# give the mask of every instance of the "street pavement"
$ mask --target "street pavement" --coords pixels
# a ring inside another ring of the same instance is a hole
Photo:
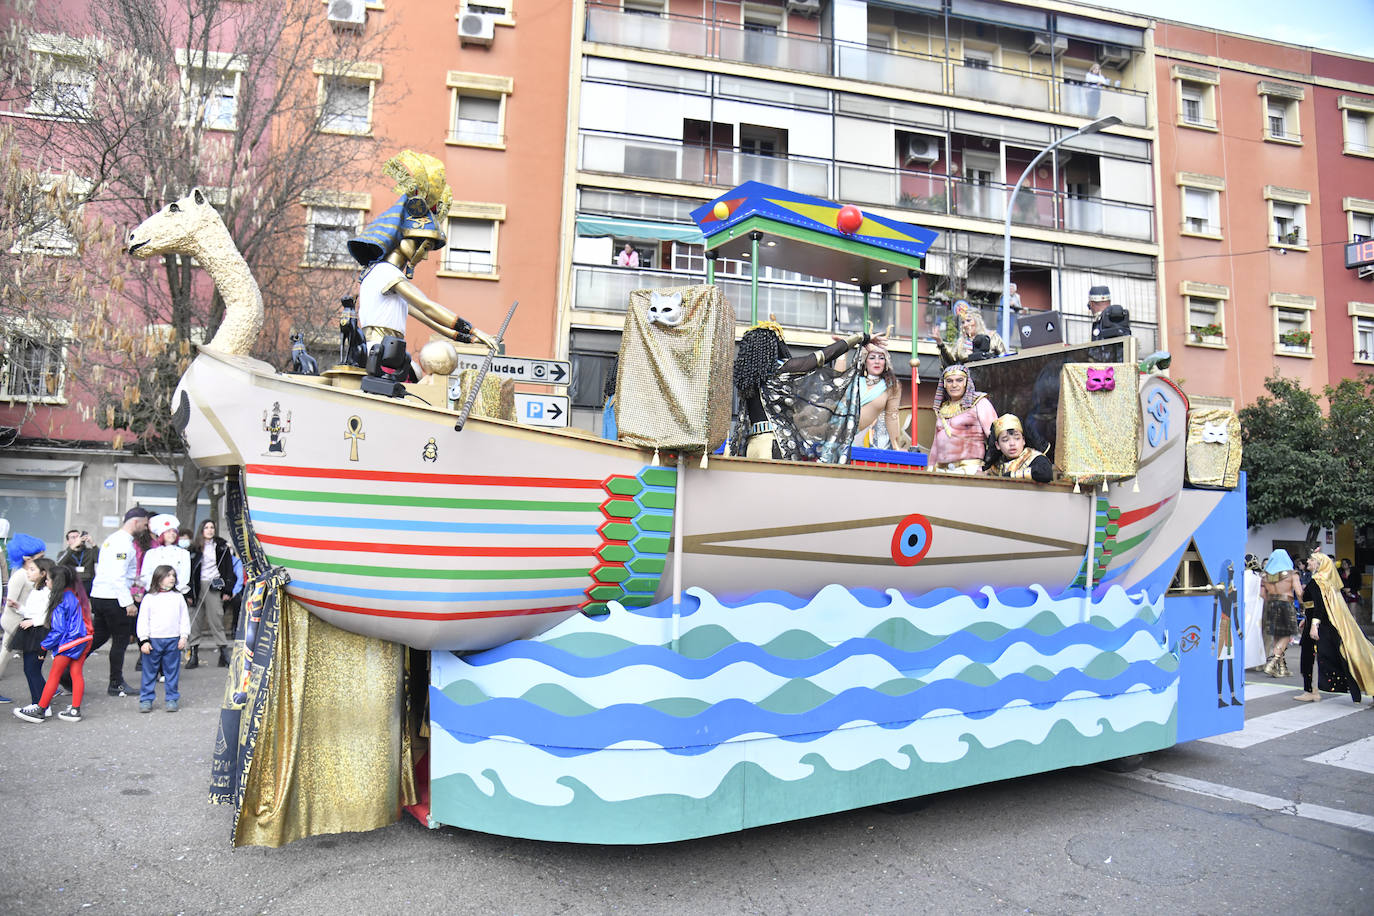
[[[207,804],[207,782],[224,672],[214,666],[184,673],[182,711],[139,714],[136,698],[112,699],[104,694],[104,653],[87,662],[93,688],[81,723],[25,724],[0,705],[0,831],[6,850],[0,870],[0,913],[456,913],[511,914],[598,913],[995,913],[1117,914],[1370,912],[1374,875],[1374,713],[1337,696],[1315,705],[1291,702],[1299,682],[1250,672],[1245,732],[1153,753],[1133,774],[1078,768],[950,792],[906,805],[872,808],[667,846],[620,848],[536,843],[445,828],[430,831],[409,818],[372,833],[315,837],[280,849],[230,848],[230,809]],[[20,700],[28,695],[16,658],[0,682],[0,693]]]

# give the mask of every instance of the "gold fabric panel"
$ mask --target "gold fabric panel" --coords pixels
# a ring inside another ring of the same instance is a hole
[[[472,411],[472,415],[515,421],[516,413],[514,398],[514,379],[503,379],[489,373],[483,380],[482,387]],[[456,401],[456,409],[461,409],[476,378],[477,369],[464,369],[457,377],[462,394]]]
[[[619,440],[649,447],[713,450],[725,441],[730,423],[735,314],[722,293],[716,286],[701,285],[654,290],[641,289],[631,292],[619,357],[616,397],[616,415]],[[649,321],[650,306],[655,296],[660,303],[680,293],[683,319],[675,328]]]
[[[1238,484],[1242,455],[1242,441],[1240,421],[1235,413],[1225,408],[1196,408],[1189,411],[1186,445],[1186,479],[1193,486],[1234,489]]]
[[[1137,369],[1131,365],[1070,363],[1061,367],[1055,464],[1064,478],[1091,485],[1105,481],[1132,477],[1137,473],[1140,412]],[[1114,386],[1111,390],[1088,390],[1090,374],[1100,386],[1102,374],[1108,368],[1112,369]]]
[[[404,795],[403,771],[412,765],[402,752],[404,646],[348,633],[317,618],[291,597],[284,595],[281,622],[267,686],[269,697],[246,781],[234,838],[235,845],[279,846],[311,835],[372,830],[397,821],[402,803],[414,801]]]

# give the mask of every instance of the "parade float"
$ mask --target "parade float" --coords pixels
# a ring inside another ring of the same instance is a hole
[[[458,423],[441,385],[410,386],[402,399],[367,393],[343,377],[288,375],[246,355],[262,319],[260,294],[210,206],[194,192],[130,233],[134,254],[191,253],[211,272],[227,304],[225,325],[194,359],[175,394],[176,416],[196,464],[230,469],[234,535],[255,576],[216,753],[216,798],[237,805],[235,841],[273,843],[320,831],[376,827],[379,817],[324,816],[341,789],[386,794],[376,809],[405,802],[425,822],[544,840],[623,844],[681,840],[918,796],[1013,776],[1133,756],[1242,726],[1242,684],[1221,680],[1235,614],[1228,566],[1242,555],[1245,523],[1238,431],[1226,410],[1190,410],[1187,396],[1151,363],[1138,363],[1131,338],[1005,357],[975,367],[978,387],[1003,409],[1046,417],[1061,478],[1051,483],[934,473],[894,453],[891,462],[766,461],[712,454],[724,436],[735,314],[712,284],[631,296],[617,394],[622,441],[477,415]],[[919,267],[935,232],[753,182],[707,203],[695,213],[709,251],[874,286]],[[309,712],[328,710],[319,685],[342,676],[309,673],[349,640],[353,666],[396,644],[427,652],[386,652],[390,724],[329,724],[332,768],[351,752],[348,729],[371,730],[372,754],[394,757],[391,779],[307,788]],[[295,607],[330,625],[283,653],[284,624]],[[254,832],[250,820],[285,816],[297,822],[285,831]]]

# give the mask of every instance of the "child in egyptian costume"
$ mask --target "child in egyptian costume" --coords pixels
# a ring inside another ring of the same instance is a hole
[[[968,369],[959,363],[944,368],[934,398],[933,407],[936,417],[936,428],[929,459],[934,469],[948,473],[977,474],[982,470],[987,438],[997,417],[996,411],[984,393],[976,391]]]
[[[1003,414],[993,423],[990,437],[993,447],[989,449],[986,464],[986,473],[991,476],[1033,480],[1038,483],[1049,483],[1054,477],[1053,465],[1044,453],[1027,445],[1024,430],[1019,418],[1012,414]]]
[[[495,350],[496,344],[490,337],[424,294],[411,280],[415,267],[432,250],[441,250],[447,242],[441,227],[446,221],[452,195],[446,183],[444,165],[432,156],[407,150],[387,162],[383,173],[398,180],[394,190],[403,195],[386,211],[347,243],[348,251],[363,268],[360,281],[358,320],[368,345],[379,343],[386,337],[405,338],[405,320],[409,314],[446,338],[463,343],[480,343]]]
[[[774,321],[764,321],[749,330],[737,344],[733,374],[738,407],[730,437],[731,455],[765,459],[810,460],[846,464],[860,414],[858,386],[854,384],[859,371],[857,364],[841,371],[830,366],[842,353],[871,342],[886,345],[882,335],[856,334],[802,356],[793,356],[783,338],[781,326]]]

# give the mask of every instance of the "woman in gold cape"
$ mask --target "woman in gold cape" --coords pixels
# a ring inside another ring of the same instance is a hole
[[[1319,666],[1318,689],[1330,692],[1349,692],[1354,702],[1359,703],[1363,694],[1374,694],[1374,649],[1356,624],[1341,594],[1341,583],[1331,557],[1315,552],[1308,560],[1308,569],[1314,575],[1304,591],[1303,600],[1307,615],[1302,642],[1301,666],[1304,682],[1304,692],[1294,699],[1316,702],[1321,697],[1313,685],[1313,661]]]

